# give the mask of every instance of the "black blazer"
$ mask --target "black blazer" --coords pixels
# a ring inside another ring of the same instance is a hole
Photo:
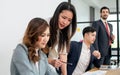
[[[78,61],[80,57],[82,46],[82,42],[80,42],[72,41],[70,45],[70,52],[68,54],[68,61],[66,62],[73,64],[71,65],[68,64],[67,67],[67,75],[72,75],[72,74],[74,70],[77,65]],[[86,71],[91,69],[92,68],[92,64],[93,64],[97,67],[100,67],[99,60],[92,55],[92,52],[95,50],[93,46],[90,47],[91,55],[90,62],[88,68],[87,67]]]
[[[109,44],[109,38],[107,33],[106,30],[105,26],[101,20],[99,20],[94,22],[93,23],[92,25],[95,29],[96,27],[96,33],[97,31],[96,35],[96,39],[93,45],[95,49],[100,51],[101,55],[102,56],[106,56],[109,52],[108,53]],[[111,24],[109,22],[108,24],[110,31],[110,37],[114,34],[112,34],[113,29]],[[110,40],[112,40],[112,38],[110,38]]]

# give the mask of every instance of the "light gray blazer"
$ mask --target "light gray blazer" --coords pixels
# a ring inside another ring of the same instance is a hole
[[[10,69],[11,75],[58,75],[51,71],[51,70],[48,65],[48,62],[46,54],[45,54],[41,51],[39,51],[40,55],[40,59],[38,63],[38,70],[35,64],[31,61],[28,59],[28,51],[27,47],[23,44],[18,44],[14,51],[12,58],[11,63]]]

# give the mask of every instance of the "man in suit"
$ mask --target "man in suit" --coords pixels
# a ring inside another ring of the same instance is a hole
[[[110,12],[109,8],[104,6],[104,8],[103,6],[100,10],[100,15],[101,19],[97,20],[98,21],[93,22],[92,26],[95,28],[96,28],[96,33],[97,31],[96,35],[96,39],[93,45],[94,45],[95,49],[100,51],[101,55],[101,65],[110,65],[111,50],[111,44],[113,41],[115,37],[114,36],[112,33],[113,29],[111,24],[107,22],[107,18],[108,18]]]
[[[72,64],[68,64],[67,67],[67,74],[70,75],[80,75],[84,73],[86,71],[91,69],[93,64],[97,67],[99,68],[100,67],[99,60],[101,56],[99,52],[100,51],[95,51],[94,47],[90,44],[93,44],[94,43],[96,36],[96,32],[95,28],[94,28],[90,26],[86,27],[85,27],[83,31],[83,38],[84,38],[82,42],[72,41],[70,45],[70,50],[68,54],[68,60],[67,62]]]

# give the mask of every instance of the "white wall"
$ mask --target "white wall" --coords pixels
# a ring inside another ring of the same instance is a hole
[[[76,11],[77,15],[77,22],[89,21],[90,20],[90,16],[89,13],[90,13],[89,9],[89,5],[84,2],[84,0],[71,0],[71,3],[75,6],[77,13]],[[77,30],[75,34],[72,39],[72,40],[77,41],[79,41],[83,39],[82,32],[83,28],[89,25],[90,24],[78,24],[77,26]]]
[[[46,18],[51,17],[55,9],[58,5],[59,3],[63,1],[68,1],[66,0],[1,0],[0,3],[0,14],[1,12],[0,17],[0,44],[1,42],[0,47],[0,75],[10,75],[10,64],[11,58],[13,51],[13,50],[19,42],[21,42],[24,32],[28,23],[32,18],[37,17]]]

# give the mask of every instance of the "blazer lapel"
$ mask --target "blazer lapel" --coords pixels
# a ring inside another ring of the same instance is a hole
[[[94,61],[93,60],[93,57],[92,52],[93,54],[93,49],[90,47],[91,59],[90,57],[91,61],[90,62]]]
[[[78,60],[79,60],[82,48],[82,46],[83,42],[78,42],[82,44],[77,44],[79,45],[78,48],[78,57],[77,55]]]

